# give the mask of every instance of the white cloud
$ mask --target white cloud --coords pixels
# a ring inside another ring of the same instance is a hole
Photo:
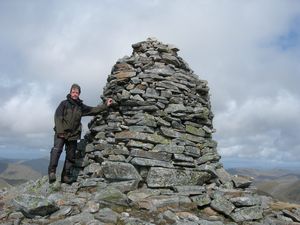
[[[4,101],[0,108],[0,112],[1,116],[0,120],[1,130],[1,135],[12,135],[17,138],[23,135],[29,137],[40,137],[44,134],[49,132],[49,128],[53,122],[52,116],[53,112],[53,108],[50,102],[50,97],[48,91],[51,89],[48,87],[41,87],[35,83],[27,83],[18,90],[13,93],[14,95]]]
[[[0,81],[5,101],[0,108],[0,124],[2,136],[0,144],[6,145],[3,138],[9,142],[26,146],[26,140],[44,140],[38,144],[37,149],[48,147],[52,140],[53,114],[56,106],[65,96],[71,83],[76,82],[82,85],[82,98],[87,105],[95,105],[99,103],[99,97],[106,82],[106,78],[117,59],[132,53],[131,44],[153,36],[164,42],[176,45],[182,50],[178,53],[201,78],[208,80],[211,92],[211,99],[215,116],[214,124],[217,129],[216,137],[222,155],[226,156],[255,158],[260,157],[266,158],[296,160],[294,156],[300,145],[297,134],[300,130],[300,125],[298,121],[300,95],[298,86],[300,82],[299,45],[300,2],[291,0],[243,1],[182,1],[178,0],[162,1],[141,1],[131,0],[125,1],[93,1],[88,3],[64,1],[14,3],[8,2],[0,2],[0,23],[3,32],[0,38]],[[292,46],[284,48],[291,32],[295,33]]]
[[[233,101],[229,102],[226,110],[216,115],[215,120],[215,126],[217,130],[219,142],[221,146],[221,153],[225,156],[235,156],[253,158],[258,158],[262,157],[267,159],[286,160],[299,160],[299,155],[287,154],[287,151],[296,153],[297,147],[293,148],[295,142],[294,138],[290,139],[292,134],[296,134],[300,132],[300,123],[299,119],[300,111],[300,100],[286,91],[279,91],[275,97],[264,97],[252,98],[239,105]]]

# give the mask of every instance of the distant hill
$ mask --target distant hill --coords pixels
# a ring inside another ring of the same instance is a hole
[[[39,173],[43,175],[47,175],[48,173],[49,158],[41,158],[37,159],[27,160],[21,163],[24,165],[26,165],[30,167],[34,170],[39,172]]]
[[[7,166],[8,168],[8,163],[4,161],[1,161],[0,159],[0,173],[1,173],[6,170]]]
[[[260,193],[266,193],[281,201],[286,201],[294,203],[300,203],[300,171],[294,171],[279,169],[265,170],[238,168],[226,170],[233,175],[236,174],[250,176],[254,178],[254,184],[258,189]]]
[[[24,160],[20,160],[0,159],[0,188],[5,187],[7,187],[17,185],[24,183],[30,180],[35,180],[43,176],[48,174],[48,169],[49,159],[47,158],[39,158],[41,159]],[[60,171],[62,167],[62,162],[59,162],[58,172],[59,171]]]
[[[11,187],[11,185],[3,179],[1,177],[0,180],[0,189],[6,187]]]

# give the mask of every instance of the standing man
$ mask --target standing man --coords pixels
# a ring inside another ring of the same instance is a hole
[[[55,133],[54,138],[54,145],[51,150],[49,168],[48,166],[49,183],[52,183],[56,181],[56,170],[60,156],[62,152],[64,146],[65,146],[66,156],[63,169],[61,176],[61,182],[64,183],[71,184],[73,181],[71,177],[71,169],[75,162],[75,155],[77,147],[77,140],[80,139],[82,130],[81,119],[82,116],[89,116],[94,115],[102,111],[107,110],[109,106],[113,103],[111,98],[107,99],[106,103],[102,105],[95,107],[91,107],[83,104],[82,100],[79,97],[81,90],[80,86],[77,84],[73,84],[68,95],[66,100],[62,101],[56,110],[54,119],[55,121],[55,125],[54,129]]]

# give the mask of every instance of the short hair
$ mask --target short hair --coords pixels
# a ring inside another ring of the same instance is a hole
[[[73,89],[78,89],[79,93],[81,93],[81,89],[79,85],[75,83],[73,84],[72,85],[70,89],[70,93],[72,90]]]

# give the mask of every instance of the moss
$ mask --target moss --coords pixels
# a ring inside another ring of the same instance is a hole
[[[198,128],[195,127],[190,125],[186,125],[186,132],[191,133],[189,134],[193,134],[199,136],[204,136],[205,134],[205,133],[202,129]]]
[[[171,142],[170,140],[163,137],[164,136],[159,135],[156,133],[154,134],[153,134],[150,136],[151,138],[150,142],[151,141],[152,141],[156,143],[165,144],[170,144]]]

